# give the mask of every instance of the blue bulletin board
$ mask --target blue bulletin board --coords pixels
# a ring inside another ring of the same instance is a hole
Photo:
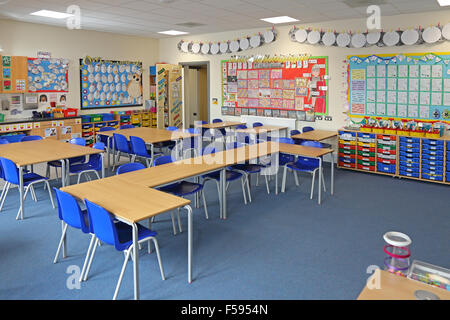
[[[80,60],[80,91],[81,109],[92,109],[122,107],[138,106],[142,106],[143,102],[142,77],[142,62],[116,61],[96,59],[88,57]]]
[[[362,117],[367,116],[400,119],[437,120],[450,122],[450,52],[445,53],[418,53],[412,54],[348,56],[349,66],[348,70],[350,115]]]

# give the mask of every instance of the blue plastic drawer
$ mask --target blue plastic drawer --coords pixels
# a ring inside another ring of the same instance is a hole
[[[409,148],[401,146],[400,147],[400,151],[403,152],[411,153],[415,153],[419,154],[420,150],[420,148]]]
[[[400,175],[404,176],[411,177],[419,178],[419,173],[417,172],[418,173],[413,173],[407,172],[400,170]]]
[[[447,172],[446,175],[446,181],[449,182],[450,182],[450,172]]]
[[[400,151],[400,157],[402,157],[414,159],[418,159],[420,158],[420,154],[418,153],[410,153],[402,151]]]
[[[114,120],[115,115],[110,113],[101,113],[103,121],[107,121]]]
[[[82,127],[82,129],[89,129],[93,127],[93,124],[83,124]]]
[[[435,174],[443,174],[444,172],[444,167],[442,166],[436,166],[422,165],[422,171],[426,172],[424,171],[431,172],[429,171],[438,172]]]
[[[362,132],[358,133],[358,137],[361,138],[370,139],[374,139],[376,138],[376,134],[364,133],[360,133]]]
[[[427,149],[423,149],[422,152],[422,154],[428,154],[432,156],[439,156],[443,157],[444,156],[444,152],[443,150],[439,150],[435,151]]]
[[[349,158],[339,157],[339,161],[346,163],[355,163],[355,159],[353,158]]]
[[[420,143],[420,138],[404,137],[400,137],[400,142],[413,143]]]
[[[437,151],[442,151],[444,150],[444,146],[442,145],[422,145],[422,149],[424,150]]]
[[[420,143],[412,143],[400,142],[400,148],[418,148],[420,147]]]
[[[379,172],[390,173],[394,174],[396,170],[396,166],[394,165],[388,165],[380,163],[377,164],[377,169]]]
[[[422,173],[422,178],[424,179],[436,181],[443,181],[443,175],[435,175],[429,174],[431,175],[424,173]]]
[[[400,161],[400,163],[399,167],[404,168],[419,168],[420,166],[420,164],[415,162],[412,162]]]
[[[422,164],[430,166],[442,166],[444,165],[444,161],[439,161],[426,159],[422,159]]]
[[[442,146],[443,148],[444,144],[444,141],[440,140],[434,140],[426,139],[422,139],[422,144],[438,146]]]
[[[428,154],[422,154],[422,159],[433,161],[443,161],[444,159],[444,157],[442,156],[436,156]]]
[[[446,145],[447,143],[447,150],[450,150],[450,141],[447,141]]]
[[[110,126],[115,126],[119,124],[119,122],[117,121],[110,121],[112,122],[108,122],[107,125]]]
[[[414,163],[419,163],[420,159],[421,158],[409,158],[402,156],[399,157],[399,158],[401,162]]]
[[[412,168],[400,166],[399,169],[401,171],[409,173],[419,173],[420,171],[420,169],[418,168]]]
[[[104,127],[107,125],[104,123],[96,123],[95,122],[94,127],[99,128]]]

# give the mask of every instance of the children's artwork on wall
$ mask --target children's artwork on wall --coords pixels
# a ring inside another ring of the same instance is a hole
[[[68,92],[68,76],[69,60],[60,58],[40,59],[42,58],[28,58],[28,92]]]
[[[348,68],[349,114],[357,117],[372,116],[385,117],[397,119],[403,118],[412,119],[450,121],[449,113],[450,109],[450,52],[448,53],[423,53],[388,55],[352,56],[348,57],[349,64]]]
[[[142,62],[119,61],[103,60],[98,58],[94,59],[89,57],[80,60],[80,85],[81,109],[107,108],[135,106],[141,106],[143,102],[142,75]],[[235,86],[235,94],[237,91],[237,86]]]
[[[226,106],[233,101],[229,99],[230,94],[234,93],[235,88],[230,88],[230,83],[237,83],[236,87],[242,89],[247,88],[247,100],[238,99],[236,107],[241,108],[251,108],[256,110],[256,115],[266,116],[270,114],[262,110],[271,109],[270,115],[275,116],[297,118],[306,118],[306,110],[310,115],[308,121],[314,121],[314,115],[328,115],[328,57],[321,56],[317,57],[306,56],[298,57],[258,57],[246,58],[234,57],[230,60],[222,60],[222,105]],[[244,98],[245,92],[237,90],[239,98]],[[237,79],[232,78],[234,74],[238,75]],[[280,109],[287,112],[273,111]],[[252,109],[248,114],[255,113]],[[299,115],[297,111],[303,111]]]

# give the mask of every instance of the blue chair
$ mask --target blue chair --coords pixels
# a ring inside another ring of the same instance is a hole
[[[307,126],[302,128],[302,132],[305,133],[311,131],[315,130],[314,129],[313,127]]]
[[[57,169],[62,167],[62,165],[60,161],[51,161],[47,163],[46,173],[46,177],[49,178],[50,176],[50,167],[54,167],[55,169],[56,176],[58,179],[58,171]],[[72,138],[69,142],[69,143],[74,144],[81,146],[85,146],[87,141],[83,138],[77,137],[79,138]],[[86,157],[84,156],[79,157],[70,158],[69,161],[69,165],[78,163],[82,163],[86,161]]]
[[[4,196],[6,199],[6,196],[9,190],[9,186],[8,188],[9,183],[7,182],[6,182],[2,190],[2,192],[0,198],[0,212],[2,209],[4,201]],[[1,161],[0,164],[0,179],[5,179],[1,164]],[[0,145],[3,144],[9,144],[9,141],[5,139],[0,139]]]
[[[88,181],[92,181],[89,175],[90,172],[96,173],[95,174],[99,180],[100,176],[98,172],[102,170],[102,158],[101,154],[94,154],[89,156],[89,161],[84,163],[78,164],[74,164],[69,166],[69,174],[78,174],[77,184],[79,184],[82,175],[85,174]],[[93,149],[103,150],[106,148],[103,142],[98,142],[93,145]]]
[[[158,188],[158,190],[172,194],[179,197],[185,197],[194,194],[198,193],[202,195],[203,204],[205,212],[206,219],[209,219],[208,214],[205,196],[203,190],[203,184],[195,183],[187,181],[182,181]],[[161,165],[173,162],[172,157],[170,156],[161,156],[163,157],[156,158],[154,162],[154,167]],[[178,216],[178,223],[180,232],[182,232],[180,216],[178,208],[177,212]],[[172,221],[174,234],[176,235],[176,230],[174,221],[173,212],[171,212],[172,216]]]
[[[116,133],[113,133],[114,144],[115,146],[115,150],[117,150],[117,154],[115,155],[115,159],[113,169],[114,170],[116,163],[118,163],[122,155],[128,155],[130,161],[132,161],[132,152],[130,144],[126,137],[124,135]]]
[[[130,129],[135,128],[135,126],[131,124],[124,124],[126,125],[122,125],[120,126],[120,130],[125,129]]]
[[[80,283],[83,279],[83,277],[88,261],[88,259],[94,243],[95,237],[90,227],[87,210],[82,210],[77,201],[73,196],[56,188],[52,188],[55,192],[58,206],[58,217],[63,223],[63,228],[62,233],[57,250],[53,263],[57,263],[61,248],[67,236],[67,230],[68,226],[81,230],[85,234],[91,234],[91,239],[80,276]]]
[[[133,162],[138,158],[144,159],[146,162],[147,167],[150,167],[155,157],[163,155],[162,153],[154,153],[153,158],[152,158],[151,154],[148,150],[144,140],[142,138],[135,136],[130,136],[130,140],[132,157],[132,162]]]
[[[290,133],[291,138],[293,137],[291,136],[297,135],[302,133],[300,131],[295,129],[296,130],[291,130]],[[302,144],[300,143],[305,140],[302,139],[292,138],[294,139],[294,143],[297,144]]]
[[[127,163],[122,165],[117,168],[116,175],[124,174],[124,173],[140,170],[147,168],[141,163]]]
[[[294,172],[304,172],[312,174],[312,182],[310,194],[310,199],[314,198],[313,197],[315,178],[316,173],[319,169],[319,159],[310,158],[301,156],[298,156],[296,161],[294,162],[287,163],[284,168],[282,186],[282,192],[285,192],[286,174],[288,169]],[[322,143],[314,141],[305,141],[300,145],[310,147],[316,147],[320,148]],[[326,189],[323,172],[323,166],[322,169],[322,183],[325,192]],[[297,177],[296,179],[296,184],[298,185]]]
[[[8,189],[11,185],[15,185],[19,186],[20,182],[19,171],[15,163],[8,159],[0,157],[1,166],[2,168],[5,181],[8,183]],[[39,175],[35,173],[24,173],[23,176],[23,184],[25,191],[23,196],[23,200],[25,201],[28,191],[33,188],[33,185],[42,182],[48,187],[49,194],[53,208],[55,208],[51,191],[50,186],[48,182],[48,178]],[[20,207],[16,219],[18,219],[21,211]],[[6,198],[6,193],[2,201],[2,205],[5,198]]]
[[[103,135],[100,132],[110,131],[114,131],[116,129],[112,127],[101,127],[99,130],[99,133],[97,133],[98,139],[99,137],[99,142],[103,142],[106,146],[108,141],[109,136]]]
[[[262,125],[264,124],[260,122],[257,122],[253,123],[253,128],[258,127],[264,126]]]
[[[36,135],[28,135],[30,136],[25,136],[21,138],[21,142],[30,141],[42,140],[44,139],[40,136]]]
[[[171,131],[178,131],[178,127],[174,126],[170,126],[166,128],[166,130]]]
[[[223,120],[218,118],[214,119],[213,118],[212,123],[219,123],[223,122]],[[226,136],[226,129],[219,129],[219,131],[221,134],[221,136]]]
[[[85,199],[86,206],[88,214],[90,227],[92,231],[95,235],[96,239],[92,253],[85,272],[84,277],[86,279],[92,264],[92,260],[99,242],[100,240],[104,243],[112,245],[116,250],[124,252],[125,256],[123,264],[113,297],[113,301],[116,299],[130,255],[134,248],[132,237],[132,227],[129,225],[114,219],[108,211],[102,207]],[[158,243],[156,239],[157,233],[137,223],[138,231],[138,243],[148,242],[148,250],[151,254],[150,240],[154,242],[162,279],[165,280],[164,272],[161,260]]]

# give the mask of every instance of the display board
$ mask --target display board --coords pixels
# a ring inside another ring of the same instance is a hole
[[[28,92],[68,92],[68,75],[69,59],[54,59],[28,58],[27,64],[28,72]]]
[[[295,118],[302,120],[314,120],[314,115],[328,115],[328,57],[323,56],[319,57],[309,57],[302,59],[280,58],[270,58],[268,63],[264,59],[260,62],[252,61],[236,61],[230,60],[222,61],[222,113],[228,115],[254,115],[270,117]]]
[[[348,80],[350,115],[363,117],[368,116],[401,119],[410,119],[429,120],[450,121],[450,71],[449,67],[450,53],[423,53],[388,55],[349,56]]]
[[[27,65],[27,57],[19,56],[1,56],[0,75],[0,81],[1,85],[0,90],[1,93],[26,93],[28,84]]]
[[[80,89],[81,109],[90,109],[119,107],[142,106],[143,102],[142,77],[142,62],[116,61],[87,57],[80,60]]]
[[[156,95],[157,117],[157,128],[164,128],[170,126],[174,126],[181,128],[183,124],[182,113],[183,108],[182,91],[182,68],[180,65],[164,64],[156,64]]]

